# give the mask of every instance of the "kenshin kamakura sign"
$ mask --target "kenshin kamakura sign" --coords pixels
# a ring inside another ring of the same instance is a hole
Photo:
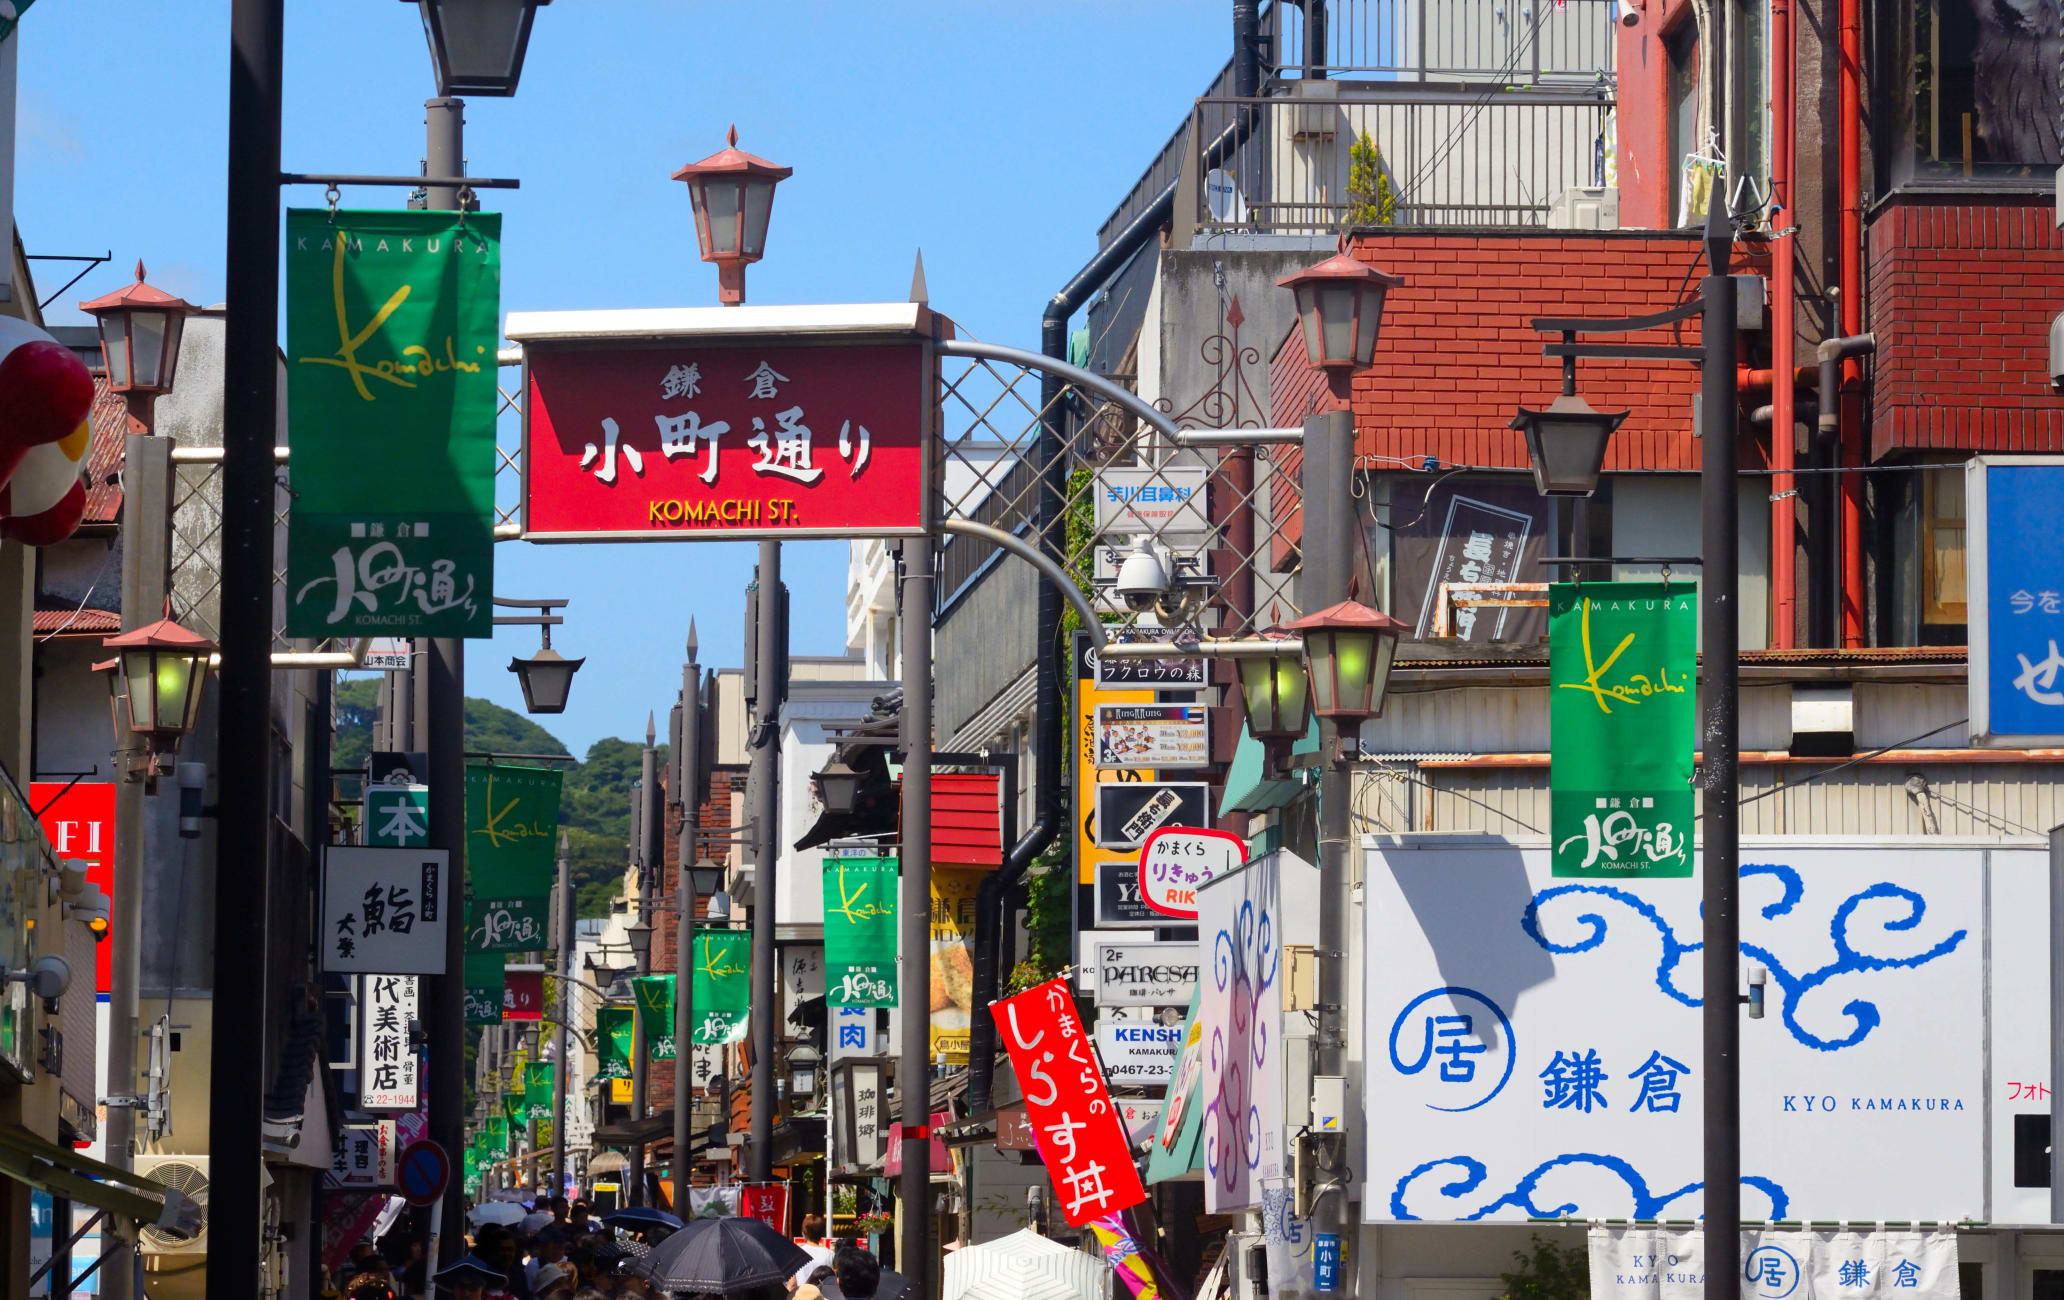
[[[1697,596],[1692,583],[1666,581],[1550,584],[1551,834],[1555,875],[1593,878],[1682,877],[1692,873],[1693,792],[1690,784],[1696,711]]]
[[[926,448],[936,400],[930,313],[913,303],[875,308],[740,308],[628,313],[513,313],[507,329],[525,348],[524,531],[536,541],[905,536],[923,532],[929,477]]]
[[[498,351],[500,215],[418,211],[290,210],[286,228],[288,414],[292,430],[286,632],[299,638],[371,635],[490,637]]]

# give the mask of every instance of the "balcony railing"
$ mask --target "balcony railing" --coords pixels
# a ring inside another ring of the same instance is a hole
[[[1585,81],[1614,69],[1614,29],[1622,0],[1329,0],[1317,50],[1310,47],[1303,6],[1285,4],[1271,5],[1269,73],[1280,80],[1312,76],[1530,86],[1573,80]]]
[[[1614,104],[1609,79],[1595,78],[1588,86],[1524,87],[1315,81],[1305,93],[1248,100],[1212,96],[1195,101],[1188,137],[1196,186],[1190,220],[1200,229],[1313,235],[1375,225],[1541,226],[1548,223],[1552,204],[1566,189],[1604,184],[1607,118]],[[1356,146],[1365,134],[1372,149],[1357,168]]]

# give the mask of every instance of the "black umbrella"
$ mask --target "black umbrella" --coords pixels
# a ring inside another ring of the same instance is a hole
[[[873,1300],[903,1300],[909,1293],[910,1285],[907,1278],[892,1269],[880,1269],[880,1276]]]
[[[757,1219],[735,1217],[692,1221],[654,1249],[641,1265],[654,1285],[661,1290],[735,1294],[771,1283],[784,1283],[811,1259],[798,1245]]]

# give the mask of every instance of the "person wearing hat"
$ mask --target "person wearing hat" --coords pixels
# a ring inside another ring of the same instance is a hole
[[[576,1277],[575,1272],[569,1265],[554,1262],[540,1265],[532,1279],[533,1294],[539,1300],[568,1300],[574,1291]]]
[[[439,1289],[449,1292],[457,1300],[486,1300],[490,1294],[500,1294],[508,1282],[505,1275],[489,1266],[476,1256],[468,1255],[435,1274],[432,1280]]]
[[[343,1289],[344,1300],[395,1300],[395,1293],[388,1279],[377,1272],[365,1271],[353,1275],[346,1280]]]

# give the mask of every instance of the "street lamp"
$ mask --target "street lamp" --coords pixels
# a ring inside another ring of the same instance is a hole
[[[117,652],[115,658],[94,666],[108,674],[114,723],[118,741],[125,735],[144,737],[144,763],[129,779],[148,779],[155,774],[158,757],[174,753],[180,738],[193,732],[196,726],[210,659],[218,645],[167,618],[133,631],[104,639],[103,647]]]
[[[722,889],[725,869],[719,864],[709,859],[701,859],[690,870],[692,883],[698,897],[708,899]]]
[[[1521,407],[1508,427],[1524,430],[1537,490],[1543,496],[1590,497],[1597,487],[1609,438],[1630,412],[1598,412],[1569,386],[1543,411]]]
[[[817,1049],[806,1044],[800,1044],[791,1049],[788,1056],[790,1095],[792,1100],[813,1096],[817,1090],[818,1073],[822,1058]]]
[[[638,920],[626,928],[626,934],[638,968],[641,973],[647,969],[652,943],[654,929],[648,916],[641,914]]]
[[[114,292],[79,304],[80,310],[96,318],[109,390],[125,398],[134,432],[149,433],[149,412],[156,398],[173,389],[185,319],[197,310],[191,303],[146,284],[144,263],[138,260],[134,282]]]
[[[1313,710],[1320,716],[1351,724],[1380,715],[1398,640],[1405,627],[1400,621],[1361,603],[1349,599],[1287,624],[1286,630],[1302,633],[1305,665],[1310,683]]]
[[[1293,291],[1309,364],[1326,372],[1334,395],[1345,399],[1351,374],[1371,365],[1387,292],[1404,284],[1402,278],[1385,273],[1350,256],[1344,235],[1337,253],[1321,263],[1279,280],[1278,285]]]
[[[744,302],[744,267],[762,258],[775,185],[793,174],[793,168],[779,166],[738,149],[735,124],[729,129],[726,148],[699,162],[683,166],[671,177],[688,184],[702,259],[719,267],[719,300],[728,306]]]
[[[551,649],[549,627],[543,630],[543,642],[537,654],[530,658],[512,657],[508,670],[517,673],[527,712],[533,714],[556,714],[564,712],[570,693],[571,680],[584,663],[584,658],[568,659]]]
[[[1241,657],[1238,662],[1248,733],[1262,743],[1302,739],[1306,735],[1311,717],[1310,691],[1298,641],[1286,635],[1268,638],[1281,643],[1277,652]]]
[[[826,767],[813,775],[812,780],[818,799],[828,814],[851,814],[856,810],[864,775],[835,754]]]
[[[403,0],[419,6],[434,62],[439,97],[468,96],[508,97],[515,95],[536,9],[552,0]]]

